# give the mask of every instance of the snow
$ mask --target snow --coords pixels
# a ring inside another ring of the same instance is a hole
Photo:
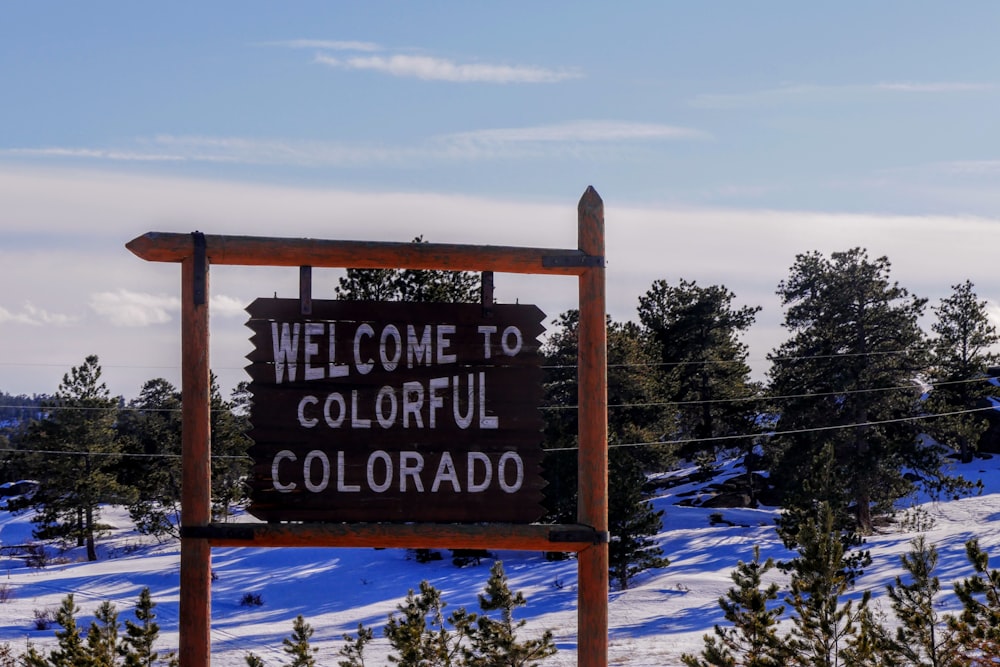
[[[290,634],[295,615],[302,614],[315,630],[312,640],[320,664],[336,665],[344,633],[354,633],[359,622],[376,628],[376,641],[368,648],[368,665],[387,664],[388,645],[381,636],[381,626],[405,595],[425,579],[441,591],[451,610],[460,606],[478,611],[476,596],[487,580],[491,560],[464,569],[453,566],[446,551],[443,560],[418,564],[405,549],[221,548],[212,550],[212,663],[219,667],[243,667],[246,653],[253,650],[271,666],[287,663],[280,641]],[[672,563],[666,568],[640,574],[629,590],[611,592],[609,603],[610,635],[609,664],[639,667],[680,664],[680,654],[701,651],[703,635],[724,619],[716,601],[732,584],[729,575],[739,560],[750,560],[755,544],[763,557],[790,558],[774,531],[775,509],[718,509],[676,506],[677,499],[699,487],[688,484],[662,490],[653,503],[665,511],[663,530],[657,538]],[[119,609],[119,620],[130,619],[142,587],[150,587],[161,632],[158,648],[162,653],[178,646],[179,543],[136,535],[123,509],[108,507],[101,518],[114,529],[99,542],[100,560],[89,564],[78,549],[52,554],[52,563],[41,569],[29,568],[9,547],[32,541],[29,514],[0,513],[0,586],[9,591],[9,600],[0,603],[0,638],[20,652],[28,641],[46,648],[54,644],[53,629],[34,630],[35,612],[56,609],[68,592],[82,609],[77,623],[86,628],[99,602],[110,599]],[[958,609],[951,584],[973,574],[965,556],[964,543],[975,536],[989,553],[1000,557],[1000,456],[957,467],[967,478],[983,480],[985,491],[979,496],[941,501],[920,497],[903,499],[900,510],[920,512],[934,524],[923,533],[939,549],[938,575],[942,583],[941,612]],[[495,554],[504,564],[513,589],[523,591],[529,602],[517,615],[528,620],[525,633],[554,632],[559,652],[544,664],[562,666],[576,665],[576,560],[552,562],[539,553],[500,551]],[[866,541],[873,559],[852,596],[868,588],[886,611],[885,588],[901,571],[899,560],[917,534],[894,524]],[[263,605],[241,606],[245,593],[260,594]],[[711,522],[711,515],[721,514],[726,523]]]

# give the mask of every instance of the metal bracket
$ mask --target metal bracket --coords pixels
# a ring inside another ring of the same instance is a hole
[[[580,254],[581,255],[557,255],[543,256],[542,261],[543,267],[548,268],[581,267],[584,268],[603,268],[605,265],[605,257],[601,256]]]
[[[577,529],[556,529],[549,532],[549,541],[554,543],[565,542],[590,542],[595,545],[609,543],[610,539],[610,535],[608,531],[597,531],[591,528],[582,527]]]
[[[481,297],[482,313],[484,317],[491,317],[493,313],[494,295],[494,271],[483,271],[481,274]]]
[[[207,280],[207,253],[206,242],[204,234],[196,230],[192,235],[194,249],[193,262],[194,260],[193,273],[193,297],[194,305],[198,306],[206,304]]]
[[[300,311],[302,315],[312,315],[312,267],[307,265],[300,266]]]

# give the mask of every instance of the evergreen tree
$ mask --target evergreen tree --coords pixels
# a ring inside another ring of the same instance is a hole
[[[781,667],[786,664],[787,652],[784,642],[777,632],[779,620],[784,610],[783,606],[772,604],[777,600],[780,588],[776,582],[763,586],[763,576],[775,567],[775,561],[769,558],[761,564],[759,546],[754,546],[753,560],[748,563],[741,561],[731,575],[735,587],[729,589],[724,597],[719,598],[719,605],[731,627],[714,626],[714,635],[704,635],[705,646],[700,656],[684,654],[681,659],[689,667]]]
[[[834,513],[827,503],[821,501],[812,520],[801,523],[797,540],[798,556],[790,563],[791,577],[789,591],[786,601],[793,613],[793,628],[787,642],[790,664],[812,667],[835,667],[843,663],[843,653],[859,632],[859,623],[868,605],[870,594],[866,590],[858,600],[843,601],[843,597],[853,585],[860,571],[851,565],[851,558],[846,558],[840,533],[835,528]]]
[[[442,598],[440,592],[426,581],[421,581],[419,596],[411,589],[403,603],[397,605],[397,613],[390,614],[384,629],[385,636],[396,653],[389,656],[390,661],[404,667],[425,667],[430,666],[450,667],[459,651],[464,635],[450,632],[446,626],[443,611],[447,604]],[[464,619],[464,610],[459,610],[455,619]]]
[[[87,653],[81,633],[75,619],[81,609],[75,604],[73,594],[68,594],[63,600],[59,609],[56,613],[55,619],[61,630],[54,632],[58,642],[58,647],[51,651],[46,662],[40,663],[52,667],[79,667],[87,665]]]
[[[609,570],[611,579],[623,590],[628,588],[634,576],[648,569],[668,567],[670,561],[663,556],[663,551],[652,538],[661,530],[663,510],[654,510],[644,489],[646,478],[640,463],[633,455],[632,448],[617,448],[611,450],[609,457],[609,478],[613,481],[609,489]]]
[[[338,661],[339,667],[365,667],[364,655],[365,647],[374,639],[374,632],[371,628],[367,628],[359,622],[357,635],[353,636],[347,633],[343,637],[345,644],[340,648],[339,655],[346,659]]]
[[[784,507],[810,507],[816,498],[805,491],[804,483],[815,477],[817,457],[828,445],[833,452],[832,478],[813,484],[846,491],[858,532],[871,533],[876,514],[891,511],[893,501],[908,492],[912,484],[902,475],[905,466],[920,474],[938,474],[941,463],[940,452],[916,446],[918,429],[912,420],[919,412],[918,392],[913,389],[913,379],[924,366],[923,336],[917,322],[926,303],[890,280],[888,258],[869,259],[865,250],[857,248],[826,257],[817,252],[798,255],[788,278],[780,283],[777,291],[786,309],[784,325],[793,335],[771,355],[771,392],[781,400],[776,405],[778,436],[768,440],[771,478],[784,492]],[[818,498],[834,504],[838,516],[849,510],[835,498]]]
[[[28,430],[27,442],[30,448],[44,452],[29,459],[32,476],[39,481],[39,490],[27,501],[36,513],[32,520],[36,526],[35,535],[41,539],[57,537],[75,540],[78,546],[86,546],[87,558],[92,561],[97,559],[96,540],[101,530],[99,523],[99,507],[101,503],[120,499],[124,494],[114,472],[119,459],[120,446],[114,430],[119,400],[111,397],[105,384],[100,380],[101,370],[97,355],[87,356],[83,365],[74,368],[65,375],[51,403],[46,406],[47,415]]]
[[[314,632],[313,628],[305,621],[302,615],[298,615],[293,623],[293,631],[291,637],[283,639],[284,652],[292,658],[287,667],[316,667],[317,663],[314,656],[318,649],[310,646],[310,639]]]
[[[144,587],[141,592],[134,613],[137,622],[125,619],[125,635],[122,640],[120,650],[124,660],[125,667],[152,667],[158,661],[158,653],[152,649],[159,635],[159,626],[155,621],[156,615],[153,610],[156,604],[151,597],[149,587]]]
[[[703,287],[682,278],[676,286],[658,279],[639,301],[638,313],[641,324],[650,335],[657,351],[662,387],[666,400],[676,404],[676,414],[670,439],[689,441],[681,447],[681,455],[690,459],[701,457],[713,462],[719,445],[713,438],[752,433],[759,407],[754,400],[760,391],[749,379],[750,369],[747,364],[748,348],[738,339],[753,324],[760,307],[733,307],[734,294],[721,284]]]
[[[888,596],[900,625],[897,630],[895,646],[896,651],[910,664],[921,667],[960,667],[966,663],[958,654],[958,648],[950,631],[944,626],[935,609],[935,599],[940,590],[940,581],[933,573],[939,559],[935,546],[927,544],[924,535],[912,540],[910,552],[901,556],[902,565],[910,581],[905,583],[900,575],[895,577],[895,584],[888,586]]]
[[[963,462],[971,462],[979,440],[989,427],[984,412],[966,412],[987,404],[987,397],[996,395],[996,388],[988,382],[985,373],[988,366],[997,363],[997,355],[989,351],[1000,341],[995,327],[990,321],[986,311],[986,302],[979,300],[970,281],[952,287],[953,293],[934,308],[937,318],[931,327],[936,336],[932,342],[932,360],[929,378],[934,386],[927,403],[928,413],[948,415],[939,417],[928,423],[930,432],[940,443],[952,446],[958,451]]]
[[[962,649],[968,665],[994,665],[1000,662],[1000,570],[989,568],[989,555],[979,547],[978,540],[972,539],[966,543],[966,554],[975,571],[972,576],[954,584],[954,591],[963,606],[959,616],[951,616],[947,618],[948,625]]]
[[[116,667],[119,663],[119,632],[122,626],[118,621],[118,614],[114,605],[107,600],[100,604],[95,612],[95,620],[91,622],[86,638],[87,645],[88,667]]]
[[[146,381],[141,389],[139,396],[128,403],[127,409],[122,411],[117,427],[126,455],[119,467],[119,481],[125,486],[135,490],[135,499],[129,506],[130,516],[140,533],[158,535],[175,535],[179,519],[181,488],[181,393],[163,377]]]
[[[345,275],[339,279],[335,292],[338,299],[350,300],[467,303],[479,301],[480,278],[476,273],[461,271],[397,269],[347,269]],[[426,243],[421,235],[413,239],[412,243]]]
[[[475,624],[470,626],[470,647],[463,649],[465,667],[533,667],[541,660],[554,654],[556,650],[551,631],[545,631],[541,638],[520,640],[516,634],[526,624],[526,620],[514,621],[514,610],[527,604],[523,593],[512,592],[501,561],[494,562],[483,594],[478,595],[479,607],[485,613],[473,618]],[[495,619],[489,616],[489,612],[499,612],[499,618]]]
[[[250,428],[248,415],[231,402],[223,399],[215,376],[212,373],[210,389],[212,494],[213,511],[217,517],[226,518],[232,505],[244,499],[246,495],[245,481],[250,471],[251,461],[247,453],[252,442],[247,434]]]

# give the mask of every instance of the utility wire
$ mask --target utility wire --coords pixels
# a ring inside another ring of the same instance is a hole
[[[974,413],[997,409],[991,406],[987,407],[933,414],[841,425],[835,425],[751,434],[741,434],[711,437],[629,443],[609,443],[607,448],[618,448],[663,445],[674,445],[709,442],[730,441],[751,438],[771,438],[777,436],[790,435],[848,429],[897,423],[921,421],[930,419]],[[579,446],[558,448],[547,448],[544,452],[571,451],[577,451]]]

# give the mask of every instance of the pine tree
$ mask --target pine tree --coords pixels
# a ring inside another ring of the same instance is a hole
[[[750,369],[747,364],[748,348],[738,338],[752,326],[761,307],[733,307],[734,294],[722,285],[702,286],[682,278],[675,287],[663,280],[655,281],[645,295],[639,298],[638,315],[644,330],[648,332],[656,349],[663,399],[676,404],[676,415],[669,438],[689,441],[681,447],[681,456],[693,460],[701,456],[713,462],[718,445],[713,439],[721,436],[742,435],[752,432],[758,410],[753,399],[759,390],[749,381]]]
[[[365,647],[374,639],[374,632],[371,628],[367,628],[359,622],[357,635],[353,636],[349,634],[343,635],[344,645],[338,653],[346,659],[337,662],[340,667],[365,667],[364,656]]]
[[[341,277],[335,290],[337,298],[346,300],[467,303],[479,301],[479,274],[462,271],[398,269],[347,269],[345,276]],[[413,239],[412,243],[426,243],[421,235]]]
[[[152,667],[158,661],[158,654],[152,649],[159,635],[159,626],[155,621],[156,614],[153,610],[156,605],[153,601],[148,587],[144,587],[141,592],[134,613],[137,623],[125,619],[125,635],[122,640],[120,651],[124,659],[125,667]]]
[[[122,485],[135,491],[135,497],[129,505],[130,516],[140,533],[159,536],[176,534],[176,527],[179,523],[181,463],[181,393],[163,377],[147,381],[142,387],[139,396],[128,403],[127,409],[122,411],[117,426],[117,432],[122,439],[124,452],[134,456],[126,456],[119,466],[119,480]]]
[[[75,604],[73,594],[68,594],[63,600],[59,609],[56,613],[55,619],[61,630],[54,632],[59,646],[51,651],[45,664],[55,667],[81,667],[88,664],[87,653],[84,645],[84,641],[76,621],[76,615],[80,612],[80,608]]]
[[[402,604],[396,606],[400,616],[391,613],[383,631],[396,653],[389,656],[390,661],[404,667],[451,666],[465,636],[451,633],[446,626],[443,611],[447,604],[442,598],[440,592],[426,581],[421,581],[419,596],[411,588]],[[453,618],[464,619],[464,610],[459,610]]]
[[[771,355],[771,392],[781,399],[776,405],[778,435],[768,441],[771,479],[784,490],[784,507],[810,507],[817,498],[804,490],[803,483],[815,477],[817,456],[827,446],[832,448],[834,464],[828,471],[835,476],[822,484],[846,492],[858,533],[871,533],[876,515],[891,511],[892,503],[910,490],[912,483],[902,474],[905,467],[918,474],[937,475],[942,463],[940,452],[916,446],[918,430],[912,419],[919,414],[919,398],[911,381],[924,366],[923,335],[917,323],[926,303],[890,280],[890,263],[886,257],[870,260],[865,250],[857,248],[826,257],[817,252],[798,255],[788,278],[779,284],[778,292],[786,309],[784,325],[793,335]],[[847,510],[836,498],[818,498],[835,504],[838,515]]]
[[[88,667],[116,667],[119,663],[119,632],[122,626],[118,621],[118,614],[114,605],[107,600],[100,604],[95,612],[95,620],[91,622],[86,638],[87,643]]]
[[[922,667],[960,667],[966,663],[958,654],[958,648],[952,634],[942,622],[935,609],[935,599],[940,590],[940,581],[933,573],[939,559],[935,546],[927,544],[924,535],[912,540],[910,553],[901,555],[902,565],[910,581],[905,583],[900,575],[895,578],[895,585],[888,585],[888,596],[900,625],[897,630],[895,649],[908,663]]]
[[[309,641],[315,631],[304,619],[302,615],[298,615],[293,623],[293,631],[291,637],[283,639],[284,652],[292,658],[287,667],[316,667],[316,661],[314,655],[318,649],[310,646]]]
[[[859,622],[868,605],[870,592],[865,591],[858,600],[842,601],[843,597],[853,585],[860,572],[849,565],[850,559],[846,558],[841,536],[834,526],[834,513],[827,503],[821,502],[813,519],[800,524],[798,539],[798,555],[790,564],[791,578],[787,602],[792,612],[793,629],[788,639],[788,646],[791,664],[804,665],[811,667],[835,667],[842,664],[842,653],[859,631]]]
[[[669,561],[652,538],[661,530],[663,510],[654,510],[644,489],[646,478],[640,463],[633,455],[632,448],[620,448],[611,450],[609,458],[609,477],[612,481],[609,486],[609,572],[612,579],[623,590],[628,588],[634,576],[648,569],[668,567]]]
[[[210,390],[211,438],[212,495],[213,509],[216,516],[227,518],[231,506],[244,498],[247,490],[245,482],[250,470],[251,461],[247,454],[251,441],[247,434],[251,428],[246,414],[237,414],[232,403],[223,399],[215,375],[211,375]]]
[[[483,613],[472,619],[476,623],[469,628],[471,646],[463,650],[465,667],[532,667],[556,652],[552,632],[546,630],[540,638],[519,640],[517,633],[526,624],[526,620],[514,621],[514,610],[527,604],[524,594],[510,591],[508,580],[501,561],[494,561],[483,595],[478,596],[479,606]],[[500,612],[499,618],[495,619],[489,616],[489,612]]]
[[[51,403],[47,404],[45,418],[31,425],[26,442],[31,448],[48,452],[31,460],[31,474],[41,484],[29,501],[36,513],[33,519],[36,536],[42,539],[56,537],[74,540],[78,546],[85,546],[88,560],[97,560],[96,540],[101,531],[99,520],[101,503],[120,499],[123,491],[114,474],[120,448],[114,429],[117,414],[118,400],[111,397],[101,378],[101,369],[96,354],[86,357],[84,364],[73,369],[65,375]]]
[[[948,616],[947,622],[962,650],[968,665],[994,665],[1000,662],[1000,570],[989,568],[989,555],[979,547],[978,539],[971,539],[966,544],[966,554],[975,571],[972,576],[954,584],[954,591],[963,606],[959,616]]]
[[[546,520],[571,524],[576,521],[578,484],[576,451],[578,387],[576,379],[578,311],[568,311],[561,316],[544,349],[546,370],[545,391],[545,448],[560,450],[547,452],[544,463]],[[662,469],[670,457],[668,445],[647,444],[641,447],[613,448],[608,465],[617,468],[609,474],[609,524],[613,542],[611,546],[612,576],[627,583],[635,572],[667,564],[649,538],[660,530],[660,514],[652,510],[647,501],[646,473]],[[656,394],[655,367],[646,336],[633,324],[608,322],[608,427],[610,444],[654,443],[664,435],[666,416]]]
[[[938,317],[931,327],[936,336],[932,343],[932,362],[929,379],[935,385],[928,399],[927,411],[931,413],[947,415],[928,422],[930,432],[940,443],[952,446],[958,451],[962,462],[971,462],[979,440],[988,428],[988,423],[983,413],[967,412],[973,408],[982,407],[988,397],[996,394],[996,388],[984,377],[987,367],[997,362],[997,355],[989,351],[1000,339],[995,326],[991,323],[986,310],[986,302],[979,300],[970,281],[952,287],[953,291],[949,297],[943,298],[934,310]]]
[[[773,582],[764,587],[762,578],[776,566],[772,557],[761,563],[759,546],[754,546],[753,559],[748,563],[741,561],[730,575],[736,586],[729,589],[724,597],[719,598],[719,605],[731,627],[714,626],[714,635],[704,635],[705,646],[700,656],[686,654],[682,656],[683,663],[689,667],[779,667],[786,665],[787,651],[783,640],[778,634],[778,624],[785,607],[771,604],[778,599],[779,585]]]

